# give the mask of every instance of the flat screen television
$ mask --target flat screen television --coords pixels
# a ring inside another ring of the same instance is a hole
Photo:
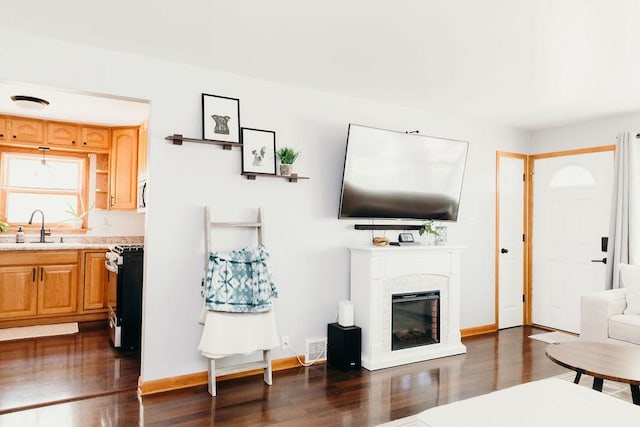
[[[350,124],[348,130],[339,213],[339,218],[364,218],[407,219],[453,221],[457,220],[468,146],[468,142]]]

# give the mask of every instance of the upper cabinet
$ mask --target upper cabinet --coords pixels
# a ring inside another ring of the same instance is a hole
[[[96,127],[81,127],[81,146],[88,149],[95,150],[108,150],[109,146],[109,139],[110,131],[108,128]]]
[[[110,132],[109,128],[86,126],[80,126],[71,123],[51,122],[46,122],[47,134],[47,145],[56,146],[63,148],[75,148],[90,151],[107,151],[109,148],[109,138]]]
[[[8,133],[9,133],[9,129],[8,122],[7,118],[5,117],[0,116],[0,140],[5,140],[9,138]]]
[[[137,172],[138,150],[138,127],[132,128],[116,128],[112,129],[112,135],[110,155],[110,209],[117,210],[129,210],[136,209],[137,193]]]
[[[51,145],[56,145],[70,147],[74,147],[78,146],[78,126],[74,124],[55,122],[47,122],[47,143]]]
[[[62,152],[86,152],[95,154],[95,209],[137,210],[137,193],[139,174],[146,174],[147,144],[148,133],[146,120],[141,126],[127,127],[108,127],[76,123],[42,120],[13,116],[0,116],[0,145],[34,149],[40,146],[48,147],[52,150]]]
[[[147,158],[148,136],[148,122],[145,120],[139,128],[138,139],[138,178],[142,179],[146,178],[147,166]]]
[[[44,144],[45,128],[45,123],[41,120],[22,118],[10,118],[11,128],[10,139],[13,141],[17,141],[25,143],[40,144]]]

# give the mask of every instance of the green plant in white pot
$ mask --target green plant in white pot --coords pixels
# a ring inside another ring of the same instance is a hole
[[[67,218],[59,222],[59,224],[62,223],[67,222],[72,224],[73,228],[81,229],[84,222],[84,217],[88,215],[93,208],[93,206],[86,210],[84,209],[84,205],[81,199],[80,202],[80,208],[78,211],[71,205],[67,203],[67,208],[64,212],[69,216]]]
[[[436,229],[432,220],[428,220],[424,223],[423,223],[418,231],[420,236],[423,236],[423,234],[426,234],[425,239],[426,237],[426,244],[431,245],[435,244],[435,239],[440,233]]]
[[[284,147],[279,149],[276,153],[280,161],[280,175],[284,175],[286,176],[291,175],[292,171],[293,165],[299,154],[300,153],[296,151],[290,147]]]

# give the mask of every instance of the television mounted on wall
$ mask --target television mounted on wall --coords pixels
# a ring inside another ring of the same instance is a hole
[[[411,133],[388,130],[353,124],[349,123],[338,218],[343,219],[353,218],[457,221],[463,181],[469,142],[435,137]]]

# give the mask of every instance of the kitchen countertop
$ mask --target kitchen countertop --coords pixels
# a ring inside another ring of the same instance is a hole
[[[10,239],[0,240],[0,252],[5,251],[32,251],[55,250],[70,250],[107,249],[117,244],[138,244],[144,242],[144,237],[140,236],[119,236],[95,237],[55,236],[50,243],[39,243],[36,236],[25,236],[25,243],[16,243]],[[64,239],[60,243],[60,237]]]

